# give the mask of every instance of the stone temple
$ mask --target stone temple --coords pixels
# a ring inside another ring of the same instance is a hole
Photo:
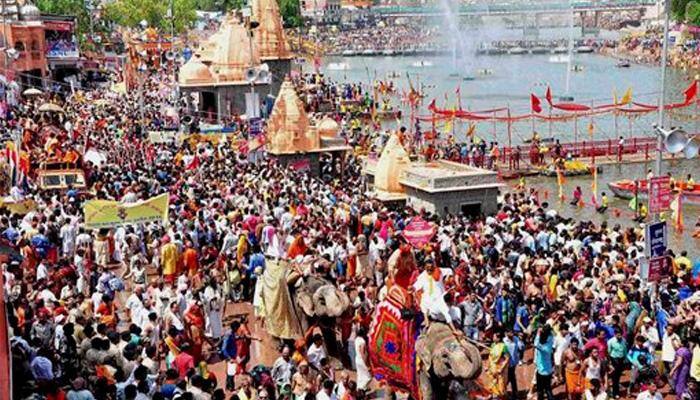
[[[441,160],[426,162],[412,161],[397,135],[393,134],[378,159],[366,158],[364,168],[369,188],[374,191],[377,198],[388,205],[399,206],[406,204],[416,209],[421,209],[443,215],[447,213],[456,214],[462,213],[466,215],[491,214],[497,212],[497,200],[499,189],[505,185],[499,182],[496,172],[449,161]]]

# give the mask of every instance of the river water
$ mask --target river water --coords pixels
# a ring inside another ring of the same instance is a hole
[[[450,55],[429,57],[417,56],[332,57],[324,59],[322,71],[336,81],[361,82],[368,84],[374,80],[392,80],[400,90],[408,91],[408,76],[415,86],[423,85],[426,96],[418,115],[428,115],[426,108],[432,98],[436,98],[438,107],[455,108],[460,101],[463,109],[480,110],[509,106],[513,115],[530,113],[530,92],[539,95],[546,110],[544,95],[547,85],[551,87],[555,98],[565,92],[566,64],[550,62],[551,55],[474,56],[470,60],[456,62]],[[616,68],[616,59],[596,54],[576,54],[572,63],[582,67],[580,72],[570,73],[570,94],[578,104],[608,104],[612,102],[614,89],[619,97],[631,86],[633,92],[633,101],[654,105],[658,102],[659,66],[633,65],[629,68]],[[653,136],[652,125],[657,119],[656,112],[632,117],[611,115],[579,118],[576,122],[556,123],[536,122],[535,129],[542,137],[555,137],[563,141],[615,139],[619,136],[629,137]],[[652,164],[605,165],[598,181],[599,193],[606,190],[611,200],[611,208],[622,210],[618,217],[611,211],[604,215],[598,214],[592,206],[577,208],[558,201],[556,179],[541,177],[528,178],[527,184],[538,188],[542,194],[548,194],[550,204],[563,214],[581,220],[606,221],[610,224],[621,223],[624,227],[633,224],[628,201],[614,198],[607,187],[608,182],[623,179],[643,179]],[[670,244],[676,249],[687,249],[692,256],[700,257],[699,241],[690,237],[700,213],[700,206],[684,206],[685,230],[682,234],[671,229]],[[690,78],[682,72],[670,69],[667,73],[666,102],[678,102],[683,100],[683,90],[690,84]],[[506,123],[476,123],[476,134],[485,139],[508,143],[508,127]],[[678,179],[692,172],[696,181],[700,180],[700,160],[664,162],[663,172],[671,171]],[[689,132],[699,132],[695,110],[667,113],[667,125],[682,126]],[[526,120],[511,125],[511,140],[513,144],[521,143],[532,136],[532,121]],[[570,198],[575,185],[581,186],[588,202],[591,196],[591,176],[569,177],[565,184],[565,195]],[[462,139],[467,128],[466,123],[456,123],[454,132],[457,139]],[[345,63],[348,70],[328,70],[329,63]],[[452,76],[455,72],[476,78],[468,81]],[[493,74],[480,76],[479,69],[489,69]],[[408,124],[408,112],[404,112],[403,124]],[[593,135],[589,135],[588,124],[594,125]],[[391,73],[400,74],[400,78],[387,78]],[[396,106],[400,105],[396,96],[390,101]],[[414,65],[421,62],[428,66],[419,68]],[[462,95],[458,100],[456,94],[457,87]]]

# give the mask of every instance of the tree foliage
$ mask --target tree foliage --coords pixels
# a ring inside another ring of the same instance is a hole
[[[670,8],[672,17],[678,21],[685,22],[692,25],[700,26],[700,0],[671,0]]]
[[[171,31],[171,21],[168,17],[168,11],[170,8],[170,1],[164,0],[155,1],[153,0],[116,0],[106,4],[104,17],[108,20],[122,26],[131,27],[137,27],[142,20],[148,21],[149,26],[159,28],[166,32]],[[175,32],[178,33],[187,30],[196,19],[196,4],[195,0],[173,0]]]
[[[302,23],[300,15],[300,9],[299,0],[278,0],[280,8],[280,12],[282,16],[284,23],[286,27],[297,27]]]
[[[246,4],[246,0],[196,0],[196,6],[198,10],[207,11],[213,11],[226,12],[243,8]]]
[[[77,19],[77,25],[76,30],[79,37],[88,32],[90,24],[90,15],[84,4],[84,0],[38,0],[35,4],[42,13],[70,16],[75,16]]]

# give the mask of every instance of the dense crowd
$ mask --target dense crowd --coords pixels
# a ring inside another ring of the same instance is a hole
[[[14,398],[85,400],[208,399],[282,399],[355,400],[371,393],[391,393],[370,372],[368,336],[375,308],[393,283],[407,286],[415,298],[414,307],[430,321],[448,322],[459,335],[490,346],[485,371],[480,382],[489,397],[516,399],[521,388],[551,400],[553,386],[562,385],[570,399],[602,400],[621,397],[657,400],[664,389],[680,400],[697,400],[700,375],[700,304],[698,267],[684,250],[667,250],[674,263],[670,275],[652,284],[641,277],[645,241],[641,229],[565,219],[529,189],[501,194],[496,215],[438,215],[407,207],[386,207],[364,190],[360,161],[349,155],[343,164],[324,165],[328,179],[320,180],[307,173],[284,168],[269,158],[253,163],[230,141],[185,140],[180,143],[150,143],[145,131],[162,127],[168,117],[166,79],[154,71],[145,85],[147,107],[142,119],[138,100],[100,90],[54,99],[66,112],[47,115],[36,110],[44,99],[24,100],[8,107],[2,129],[23,131],[22,148],[30,153],[34,169],[41,160],[52,159],[83,166],[87,182],[86,189],[42,190],[32,176],[16,182],[10,191],[13,200],[33,199],[37,206],[22,215],[0,210],[0,236],[10,260],[2,265],[10,330]],[[279,341],[279,358],[271,365],[252,365],[253,351],[276,351],[257,345],[266,323],[233,312],[231,305],[261,307],[261,275],[276,260],[285,260],[296,274],[326,279],[351,297],[348,309],[323,329],[315,325],[295,341]],[[95,197],[129,204],[168,192],[169,210],[167,221],[92,230],[85,227],[82,203]],[[423,247],[411,247],[401,232],[418,216],[434,225],[435,236]],[[392,255],[410,253],[417,261],[406,271],[392,267]],[[89,148],[106,155],[102,163],[79,159]],[[496,144],[467,146],[463,153],[490,151]],[[517,381],[518,370],[534,369],[531,382]],[[225,371],[216,373],[209,368],[224,361]],[[336,347],[327,342],[329,330],[339,341]],[[373,144],[379,153],[384,139]]]

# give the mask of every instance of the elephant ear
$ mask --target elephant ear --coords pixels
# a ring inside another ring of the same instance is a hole
[[[419,361],[419,364],[423,371],[427,373],[429,372],[432,366],[432,355],[425,336],[422,333],[417,339],[415,345],[416,356]]]
[[[346,310],[349,305],[349,299],[346,294],[331,284],[320,286],[313,295],[313,303],[315,307],[316,314],[331,317],[338,317]]]
[[[473,379],[477,377],[481,374],[482,366],[482,362],[481,355],[477,346],[476,346],[471,343],[464,343],[463,345],[468,356],[470,360],[471,365],[471,369],[467,373],[467,379]]]
[[[315,311],[314,302],[311,295],[304,290],[301,290],[296,293],[296,303],[307,316],[312,317],[315,315]]]

